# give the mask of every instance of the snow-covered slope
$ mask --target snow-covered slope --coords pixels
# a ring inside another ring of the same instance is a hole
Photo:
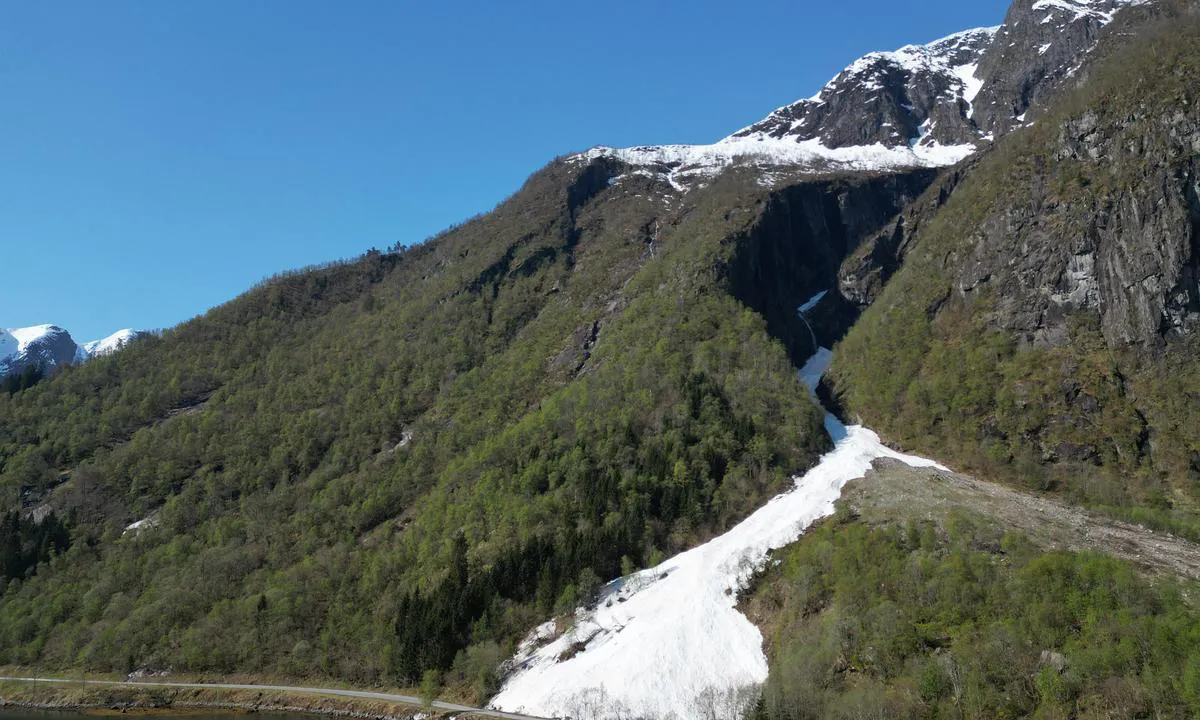
[[[80,355],[83,360],[98,356],[110,354],[118,350],[137,337],[138,332],[127,328],[118,331],[102,339],[86,342],[80,346]]]
[[[792,490],[777,497],[722,536],[653,567],[608,584],[595,608],[577,610],[573,626],[560,634],[552,621],[536,629],[521,645],[511,664],[514,670],[492,702],[494,708],[546,717],[691,719],[739,717],[768,675],[760,631],[736,609],[738,593],[766,560],[770,551],[795,541],[812,522],[830,514],[845,482],[863,476],[875,459],[889,456],[915,466],[935,466],[932,461],[891,451],[872,431],[860,426],[845,427],[830,413],[824,423],[836,444],[813,469],[797,479]],[[805,382],[814,389],[832,354],[823,348],[800,371]]]
[[[623,149],[598,147],[574,157],[579,160],[612,157],[636,168],[633,172],[657,174],[682,192],[735,164],[768,167],[787,166],[799,172],[883,171],[952,165],[964,160],[1004,133],[1025,123],[1026,109],[1071,75],[1095,45],[1099,32],[1122,8],[1151,0],[1015,0],[1003,25],[960,32],[924,45],[909,45],[891,52],[872,52],[853,62],[813,96],[779,108],[761,120],[713,144],[643,146]]]
[[[89,342],[82,345],[77,344],[68,331],[56,325],[45,324],[28,327],[11,329],[0,329],[0,377],[20,372],[28,367],[37,366],[45,372],[52,372],[63,365],[77,364],[99,355],[106,355],[119,349],[138,336],[138,332],[128,329],[122,330],[101,340]]]

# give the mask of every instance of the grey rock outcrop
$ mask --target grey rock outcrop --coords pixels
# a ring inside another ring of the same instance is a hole
[[[1064,123],[1058,132],[1055,162],[1081,166],[1081,176],[1108,175],[1114,186],[1100,191],[1078,190],[1063,198],[1049,186],[1055,176],[1039,173],[1031,179],[1028,202],[995,209],[981,226],[970,254],[949,260],[957,266],[957,291],[963,295],[989,288],[997,299],[997,314],[991,321],[1036,344],[1057,345],[1067,342],[1067,317],[1078,312],[1093,313],[1109,346],[1157,347],[1200,328],[1200,152],[1200,112],[1195,108],[1183,108],[1164,115],[1148,109],[1106,120],[1091,109]],[[1079,181],[1085,188],[1092,180]]]
[[[850,303],[860,309],[867,307],[877,298],[884,285],[903,262],[904,257],[922,226],[942,208],[962,179],[967,169],[961,166],[943,173],[917,201],[910,203],[884,227],[869,236],[843,261],[837,275],[839,293]]]
[[[971,100],[978,89],[973,80],[974,70],[995,35],[996,28],[982,28],[959,33],[926,45],[908,46],[894,52],[871,52],[848,67],[815,96],[778,109],[763,120],[734,134],[734,138],[764,135],[773,138],[819,139],[825,147],[834,148],[876,144],[891,146],[933,141],[951,146],[979,141],[980,134],[971,119]]]

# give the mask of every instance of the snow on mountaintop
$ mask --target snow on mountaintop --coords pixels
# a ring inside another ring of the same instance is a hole
[[[103,339],[79,345],[64,328],[50,324],[43,324],[27,327],[0,330],[0,377],[22,371],[28,367],[40,367],[44,371],[50,371],[63,365],[78,364],[96,356],[109,354],[121,348],[137,337],[137,332],[128,329],[122,330]]]
[[[137,334],[134,330],[126,328],[118,331],[102,339],[86,342],[80,348],[85,357],[92,357],[109,354],[119,349],[135,338]]]
[[[36,366],[48,370],[73,362],[77,346],[67,331],[55,325],[45,324],[0,331],[0,376],[21,371],[30,366]]]
[[[51,324],[44,324],[22,328],[10,329],[6,331],[17,341],[18,345],[17,352],[24,352],[30,344],[44,337],[53,333],[63,332],[63,329]]]
[[[884,446],[874,432],[860,426],[845,427],[830,413],[824,422],[836,445],[814,468],[796,480],[792,490],[778,496],[723,535],[654,567],[609,583],[594,608],[577,610],[574,626],[555,639],[555,623],[538,626],[522,644],[511,664],[513,671],[490,705],[498,709],[549,717],[630,717],[684,720],[707,717],[741,717],[769,672],[760,631],[737,610],[738,594],[766,561],[770,551],[795,541],[811,523],[832,513],[843,484],[866,473],[874,459],[890,456],[914,466],[937,466],[933,461],[897,453]],[[811,391],[830,362],[832,353],[823,347],[798,373]]]
[[[599,157],[615,158],[633,167],[630,173],[663,178],[680,192],[702,184],[733,164],[804,173],[848,171],[887,171],[953,165],[974,154],[1002,134],[1027,124],[1024,118],[1032,102],[1048,97],[1061,80],[1072,75],[1098,40],[1097,31],[1127,7],[1146,4],[1152,0],[1016,0],[1004,25],[963,31],[923,45],[907,45],[894,51],[869,53],[851,63],[811,97],[780,107],[759,121],[711,145],[661,145],[619,149],[599,147],[573,157],[588,162]],[[772,173],[762,173],[759,181],[769,185],[775,181]]]
[[[685,190],[687,183],[696,178],[708,178],[727,167],[736,164],[771,165],[792,165],[820,171],[850,170],[873,171],[952,165],[972,155],[977,148],[970,144],[943,146],[934,141],[889,147],[881,143],[850,147],[828,148],[817,138],[804,140],[755,137],[751,138],[728,138],[712,145],[670,145],[623,148],[596,147],[576,157],[586,160],[601,157],[613,157],[634,166],[663,167],[665,176],[677,190]]]
[[[952,165],[973,154],[984,139],[982,132],[940,132],[930,115],[934,104],[961,107],[960,115],[967,112],[981,85],[974,77],[975,66],[998,28],[982,28],[961,32],[925,45],[909,45],[895,51],[870,53],[851,64],[813,97],[775,110],[763,120],[710,145],[671,145],[624,148],[598,147],[575,157],[584,160],[608,156],[664,176],[676,189],[685,190],[688,185],[706,180],[730,165],[791,166],[810,171],[880,171]]]
[[[28,327],[4,329],[0,330],[0,363],[12,360],[28,352],[32,346],[36,346],[39,342],[65,335],[69,336],[63,328],[50,324],[42,324]]]
[[[858,59],[806,102],[821,103],[825,94],[838,88],[848,82],[859,82],[868,90],[883,90],[884,77],[880,69],[881,64],[894,67],[912,74],[923,72],[950,74],[960,78],[964,70],[968,76],[973,72],[978,58],[980,41],[989,42],[1001,26],[993,26],[962,31],[924,45],[907,45],[895,51],[882,51],[872,52]],[[975,88],[967,99],[969,101],[979,89]],[[788,106],[775,112],[786,110]]]

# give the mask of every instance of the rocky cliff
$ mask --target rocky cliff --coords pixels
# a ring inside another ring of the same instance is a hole
[[[1195,481],[1200,478],[1200,446],[1187,428],[1200,421],[1199,369],[1194,361],[1200,316],[1197,190],[1200,66],[1195,13],[1188,3],[1145,6],[1111,26],[1138,42],[1110,45],[1103,60],[1080,70],[1091,80],[1063,98],[1032,127],[1010,134],[966,172],[944,203],[936,187],[896,225],[904,260],[881,292],[870,278],[896,266],[886,250],[876,264],[865,254],[842,266],[843,286],[851,297],[876,300],[840,347],[835,380],[850,409],[883,426],[896,441],[915,447],[941,446],[966,465],[1040,486],[1062,488],[1091,503],[1139,505],[1154,497],[1168,515],[1196,507]]]

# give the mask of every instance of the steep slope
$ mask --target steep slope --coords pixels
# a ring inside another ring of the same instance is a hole
[[[974,151],[976,143],[985,137],[985,132],[972,123],[973,102],[983,83],[975,78],[978,64],[993,43],[999,27],[965,31],[925,45],[910,45],[893,52],[873,52],[854,62],[811,98],[778,109],[763,120],[732,135],[723,142],[816,141],[829,150],[872,145],[889,148],[911,147],[914,161],[949,165]]]
[[[1081,69],[1088,53],[1098,45],[1106,34],[1105,29],[1123,10],[1160,4],[1149,0],[1017,0],[1010,7],[993,43],[981,57],[975,74],[981,87],[973,106],[972,122],[982,131],[999,136],[1024,122],[1028,112],[1050,101],[1064,83],[1070,83]]]
[[[194,321],[81,366],[0,402],[0,477],[8,499],[29,511],[45,507],[73,521],[71,550],[8,588],[0,605],[0,645],[6,661],[112,669],[148,665],[414,681],[426,669],[449,670],[469,687],[492,671],[504,643],[554,607],[571,607],[583,577],[616,577],[623,564],[646,565],[693,545],[745,516],[827,448],[820,415],[796,380],[786,349],[768,334],[765,321],[739,301],[726,277],[732,264],[753,268],[748,249],[768,236],[754,232],[772,198],[752,177],[729,176],[683,202],[665,182],[622,175],[621,165],[556,161],[497,210],[418,247],[279,278]],[[818,204],[810,250],[826,259],[812,270],[812,283],[832,283],[842,251],[858,241]],[[866,180],[863,198],[886,195],[895,182]],[[121,528],[153,514],[154,522],[123,536]],[[877,225],[866,215],[855,221],[868,233]]]
[[[1194,533],[1200,451],[1195,439],[1197,366],[1194,362],[1199,305],[1196,184],[1199,119],[1196,115],[1197,24],[1188,4],[1138,7],[1143,17],[1160,17],[1152,35],[1092,70],[1093,81],[1035,127],[1013,134],[966,176],[946,205],[917,231],[903,266],[839,348],[833,376],[846,404],[906,447],[941,448],[962,465],[1068,492],[1081,501],[1106,506],[1142,506],[1146,520]]]

